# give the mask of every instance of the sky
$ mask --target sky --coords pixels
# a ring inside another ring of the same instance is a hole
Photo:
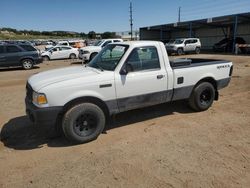
[[[130,0],[44,0],[40,1],[34,0],[0,0],[0,27],[9,27],[21,30],[55,31],[57,30],[83,32],[87,33],[90,31],[101,32],[110,31],[114,32],[127,31],[130,29],[129,16],[129,6]],[[246,12],[250,12],[250,0],[131,0],[133,5],[133,29],[137,30],[141,27],[171,23],[178,21],[178,8],[181,7],[181,21],[195,20],[200,19]]]

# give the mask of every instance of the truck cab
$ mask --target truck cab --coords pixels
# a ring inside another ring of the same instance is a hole
[[[113,43],[119,42],[123,42],[123,40],[121,39],[105,39],[101,40],[97,40],[94,44],[93,46],[88,46],[80,48],[79,53],[79,58],[86,62],[91,61],[101,50],[103,48],[107,45]]]

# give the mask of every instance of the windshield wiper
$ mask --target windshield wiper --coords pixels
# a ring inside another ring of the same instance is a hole
[[[83,65],[86,67],[90,67],[94,68],[99,69],[102,71],[104,71],[104,70],[100,65],[96,64],[94,64],[98,67],[89,66],[88,64]]]
[[[101,71],[105,71],[104,70],[100,65],[96,64],[95,64]]]

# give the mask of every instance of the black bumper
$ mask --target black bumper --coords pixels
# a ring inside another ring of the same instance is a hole
[[[38,57],[40,58],[35,59],[34,63],[37,64],[39,64],[43,62],[43,58],[42,57]]]
[[[33,103],[26,98],[25,100],[26,108],[26,113],[30,120],[34,123],[38,125],[55,125],[57,118],[60,112],[62,112],[62,107],[54,107],[40,108],[36,107]]]

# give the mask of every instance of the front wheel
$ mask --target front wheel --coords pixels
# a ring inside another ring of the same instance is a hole
[[[178,56],[179,55],[182,55],[183,53],[183,49],[181,48],[180,47],[177,51]]]
[[[26,70],[28,70],[32,68],[33,66],[33,61],[30,59],[25,59],[23,60],[22,61],[22,67]]]
[[[76,55],[74,54],[70,54],[69,58],[72,59],[76,59]]]
[[[208,109],[212,104],[214,100],[215,96],[215,91],[214,87],[211,83],[207,82],[203,82],[194,88],[194,89],[189,99],[189,104],[192,109],[196,111],[204,111]]]
[[[83,103],[72,107],[72,108],[67,111],[63,118],[62,123],[63,132],[67,139],[74,143],[85,143],[93,140],[97,138],[102,132],[105,126],[105,117],[104,113],[97,105],[90,103]]]

